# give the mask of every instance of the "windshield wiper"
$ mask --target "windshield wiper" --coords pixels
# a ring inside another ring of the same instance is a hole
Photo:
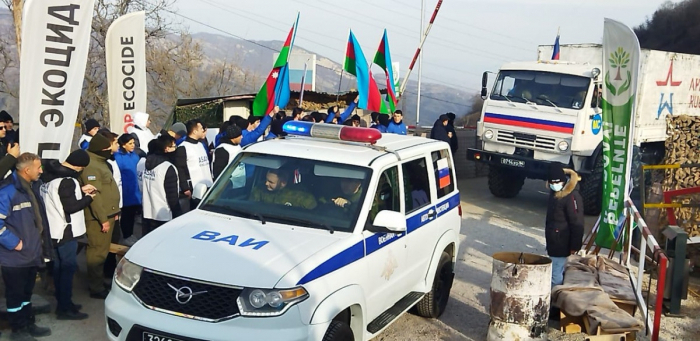
[[[500,94],[498,96],[505,98],[508,102],[513,103],[513,101],[512,101],[508,98],[512,96]]]
[[[265,218],[261,215],[257,213],[243,210],[235,208],[230,206],[224,205],[207,204],[202,207],[204,209],[208,208],[212,208],[216,211],[221,211],[220,213],[232,214],[241,217],[249,217],[258,218],[262,224],[266,224]]]
[[[330,226],[326,224],[314,222],[302,219],[286,217],[280,217],[276,216],[272,218],[275,220],[279,220],[281,222],[288,222],[292,223],[299,224],[302,226],[321,228],[327,230],[332,234],[336,231]]]
[[[525,101],[525,104],[532,105],[538,105],[534,102],[532,102],[523,96],[520,97]]]
[[[559,109],[557,105],[553,102],[545,95],[541,95],[537,98],[544,101],[545,101],[550,104],[554,107],[558,109]]]

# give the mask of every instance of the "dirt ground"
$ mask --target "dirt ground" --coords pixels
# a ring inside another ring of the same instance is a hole
[[[437,320],[428,320],[409,314],[403,316],[373,341],[441,340],[446,341],[469,340],[485,340],[489,321],[488,311],[492,261],[491,254],[502,251],[522,251],[545,255],[544,224],[547,196],[542,181],[527,181],[524,189],[518,197],[508,200],[494,198],[488,191],[485,178],[462,181],[459,184],[462,198],[463,218],[461,230],[461,244],[455,280],[446,312]],[[40,340],[53,341],[85,341],[106,340],[104,324],[104,301],[88,298],[85,274],[84,252],[80,254],[79,259],[80,270],[76,278],[74,294],[76,303],[83,304],[83,310],[91,315],[89,319],[82,321],[57,321],[54,314],[38,315],[38,323],[52,328],[53,335]],[[700,290],[700,280],[693,279],[691,287],[696,294],[689,293],[689,300],[684,301],[682,313],[688,317],[682,318],[662,317],[661,340],[700,340],[700,300],[696,295]],[[583,334],[564,335],[557,330],[558,324],[550,321],[549,340],[586,340]],[[6,321],[0,321],[1,340],[9,340],[9,328]],[[55,301],[50,293],[45,292],[38,283],[36,293],[46,298],[55,308]],[[595,221],[595,217],[587,217],[587,228],[591,228]],[[638,335],[638,340],[649,340],[644,336]]]

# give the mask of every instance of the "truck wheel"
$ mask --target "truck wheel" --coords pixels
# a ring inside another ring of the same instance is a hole
[[[583,199],[584,209],[584,214],[594,216],[599,215],[602,209],[602,192],[603,170],[603,160],[602,155],[598,155],[591,173],[584,176],[582,176],[582,182],[580,186],[580,193]]]
[[[439,261],[431,291],[426,294],[415,306],[416,310],[415,310],[418,315],[426,318],[438,318],[444,311],[448,301],[454,277],[453,268],[451,262],[451,258],[448,253],[443,252]]]
[[[354,335],[352,330],[349,325],[344,322],[338,321],[332,321],[330,325],[323,338],[323,341],[354,341]]]
[[[518,195],[524,184],[525,176],[514,171],[507,169],[495,167],[489,167],[488,182],[490,192],[495,196],[501,198],[512,198]]]

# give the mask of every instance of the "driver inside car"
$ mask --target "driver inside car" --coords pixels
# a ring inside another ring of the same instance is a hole
[[[314,197],[309,193],[289,187],[290,173],[277,169],[271,169],[267,171],[265,182],[262,187],[258,186],[252,190],[250,200],[252,201],[282,205],[286,206],[299,207],[306,209],[313,209],[318,205]]]

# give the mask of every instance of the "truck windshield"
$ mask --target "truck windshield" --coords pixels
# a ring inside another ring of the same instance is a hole
[[[579,109],[583,108],[591,79],[587,77],[540,71],[518,70],[501,70],[495,84],[490,99],[548,106],[570,109]]]
[[[230,215],[259,220],[263,223],[272,222],[334,231],[353,232],[367,189],[372,172],[369,168],[336,163],[274,155],[251,153],[241,153],[236,158],[220,176],[200,205],[199,209]]]

